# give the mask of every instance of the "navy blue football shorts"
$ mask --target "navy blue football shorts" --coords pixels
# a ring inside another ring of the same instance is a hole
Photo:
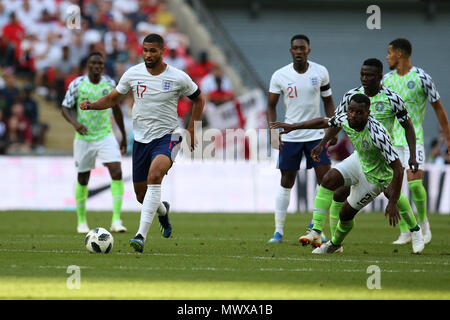
[[[277,168],[281,170],[287,170],[294,171],[299,170],[303,154],[305,155],[307,162],[307,169],[326,164],[331,164],[331,162],[327,147],[324,148],[319,156],[319,161],[317,162],[312,159],[311,154],[312,149],[320,143],[321,139],[312,141],[304,142],[288,142],[284,141],[282,146],[282,150],[280,150]]]
[[[153,140],[148,143],[141,143],[134,140],[132,153],[133,175],[133,183],[147,181],[149,169],[152,162],[156,156],[162,154],[168,157],[174,162],[180,148],[182,137],[178,134],[168,134],[160,138]]]

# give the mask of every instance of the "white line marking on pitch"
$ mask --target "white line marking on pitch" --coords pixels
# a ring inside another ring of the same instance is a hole
[[[256,256],[224,256],[221,258],[244,259],[271,260],[272,261],[282,260],[293,261],[307,261],[330,262],[353,262],[362,263],[360,262],[371,263],[403,264],[436,265],[449,265],[450,263],[447,261],[440,263],[441,262],[423,261],[402,261],[380,260],[373,260],[345,259],[340,259],[320,258],[316,257],[312,258],[294,257],[278,257]],[[34,250],[30,249],[26,250],[14,249],[0,249],[0,252],[17,252],[40,253],[75,254],[88,254],[88,251],[72,250]],[[204,255],[181,254],[173,253],[174,254],[166,253],[153,253],[148,256],[157,256],[180,257],[180,256],[187,257],[204,257]],[[114,252],[111,254],[124,255],[137,255],[133,252]]]
[[[292,269],[286,268],[261,268],[245,270],[232,268],[201,267],[147,267],[143,268],[141,267],[119,266],[112,266],[113,269],[126,270],[140,270],[159,271],[163,270],[178,271],[209,271],[232,272],[252,271],[269,272],[323,272],[333,272],[356,273],[366,273],[366,269],[345,269],[341,270],[331,269],[319,269],[321,270],[310,268],[296,268]],[[43,269],[67,269],[67,266],[38,266],[38,268]],[[414,269],[410,270],[405,271],[407,272],[418,273],[423,273],[430,272],[430,270],[420,269]],[[395,273],[404,272],[399,270],[381,269],[382,272]],[[80,266],[80,269],[95,269],[94,267],[86,266]],[[17,265],[10,265],[11,268],[17,268]],[[447,273],[450,271],[442,271]]]

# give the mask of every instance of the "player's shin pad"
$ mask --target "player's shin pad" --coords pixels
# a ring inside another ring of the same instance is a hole
[[[333,200],[330,209],[330,218],[329,222],[330,226],[331,236],[333,236],[335,232],[337,225],[339,221],[339,217],[340,211],[344,203],[345,202],[337,202]]]
[[[78,182],[77,181],[75,188],[76,211],[77,212],[78,224],[80,224],[86,222],[86,202],[88,194],[88,189],[87,185],[82,185]]]
[[[411,180],[413,181],[408,181],[408,184],[410,188],[412,196],[412,199],[417,209],[417,211],[418,217],[420,222],[423,222],[427,217],[427,205],[426,207],[427,199],[427,193],[425,188],[423,185],[422,180]]]
[[[112,180],[111,185],[111,190],[113,201],[113,214],[112,221],[120,220],[120,216],[124,191],[124,184],[123,180]]]
[[[417,222],[412,210],[411,206],[407,197],[402,193],[399,198],[397,204],[399,211],[400,214],[402,218],[407,224],[409,229],[413,229],[417,226]]]
[[[341,245],[344,239],[347,235],[352,229],[354,225],[354,219],[347,221],[339,221],[336,228],[335,233],[332,238],[331,242],[335,245]]]
[[[313,230],[320,231],[319,234],[323,230],[323,226],[326,218],[327,213],[330,208],[333,196],[333,191],[325,188],[321,186],[319,186],[314,202],[313,221],[314,221]]]

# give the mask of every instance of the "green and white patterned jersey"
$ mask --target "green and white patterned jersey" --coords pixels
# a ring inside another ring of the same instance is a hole
[[[385,187],[390,183],[393,177],[393,170],[389,164],[399,158],[390,140],[390,137],[385,127],[370,115],[365,128],[361,131],[357,131],[351,127],[348,123],[347,113],[341,113],[330,118],[328,123],[330,127],[339,127],[343,129],[352,142],[359,159],[363,171],[368,181],[374,184],[380,184]]]
[[[63,107],[72,108],[77,107],[77,120],[79,122],[87,127],[88,131],[86,135],[80,135],[77,131],[74,139],[89,141],[89,142],[102,140],[108,136],[113,135],[112,126],[110,118],[110,109],[100,110],[83,110],[79,108],[79,105],[82,101],[87,100],[93,102],[110,93],[115,87],[115,81],[106,76],[102,76],[100,82],[96,84],[91,83],[87,75],[83,75],[73,80],[69,86],[62,104]]]
[[[415,129],[417,144],[424,145],[424,137],[422,124],[424,119],[427,99],[431,103],[441,99],[432,79],[424,70],[413,66],[408,73],[402,76],[398,75],[397,71],[395,70],[388,73],[383,77],[383,84],[391,89],[400,95],[406,103],[406,107],[411,118],[412,123]],[[393,141],[395,146],[405,146],[407,143],[404,131],[400,124],[396,122],[394,126],[394,132]]]
[[[384,86],[381,86],[381,88],[377,95],[369,97],[371,102],[370,111],[371,115],[385,127],[392,138],[394,137],[394,127],[395,123],[407,121],[409,118],[408,112],[405,104],[402,98],[395,92]],[[350,90],[345,94],[340,104],[336,109],[335,114],[345,113],[346,114],[351,97],[356,94],[365,94],[363,86],[361,86]],[[404,136],[404,129],[400,126],[402,128]]]

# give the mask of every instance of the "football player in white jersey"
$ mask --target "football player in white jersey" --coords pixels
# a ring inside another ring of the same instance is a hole
[[[205,100],[198,87],[185,72],[168,65],[163,61],[164,47],[164,40],[159,34],[150,34],[143,40],[143,56],[144,62],[128,69],[122,76],[116,88],[108,95],[92,103],[85,101],[81,103],[80,108],[87,110],[94,110],[105,109],[116,103],[132,89],[134,97],[134,103],[132,111],[134,138],[132,160],[133,158],[133,178],[134,188],[137,199],[142,205],[139,229],[135,237],[130,240],[130,245],[136,252],[143,252],[146,238],[156,212],[158,214],[162,235],[167,238],[171,236],[172,228],[168,216],[169,206],[168,202],[161,202],[161,185],[163,178],[167,173],[172,165],[180,146],[181,136],[174,131],[178,128],[177,111],[177,106],[180,95],[185,95],[193,101],[192,118],[187,130],[190,134],[188,143],[193,151],[195,146],[194,127],[194,122],[200,120]]]
[[[320,101],[322,97],[326,116],[332,117],[335,109],[327,70],[324,66],[308,60],[308,56],[311,50],[309,38],[304,35],[294,35],[291,40],[290,52],[292,56],[293,62],[276,71],[272,76],[270,83],[267,112],[268,123],[276,121],[277,116],[276,108],[280,95],[282,95],[286,112],[284,122],[293,123],[304,121],[320,117]],[[324,176],[331,166],[331,161],[326,149],[321,153],[319,162],[315,162],[311,157],[311,151],[321,140],[324,135],[324,130],[298,130],[282,136],[282,138],[271,136],[272,147],[279,149],[278,168],[281,172],[281,184],[276,196],[275,205],[275,233],[268,243],[278,243],[282,242],[287,209],[289,205],[291,190],[295,182],[303,154],[305,155],[308,169],[313,167],[319,184]],[[335,139],[330,145],[336,143]]]

